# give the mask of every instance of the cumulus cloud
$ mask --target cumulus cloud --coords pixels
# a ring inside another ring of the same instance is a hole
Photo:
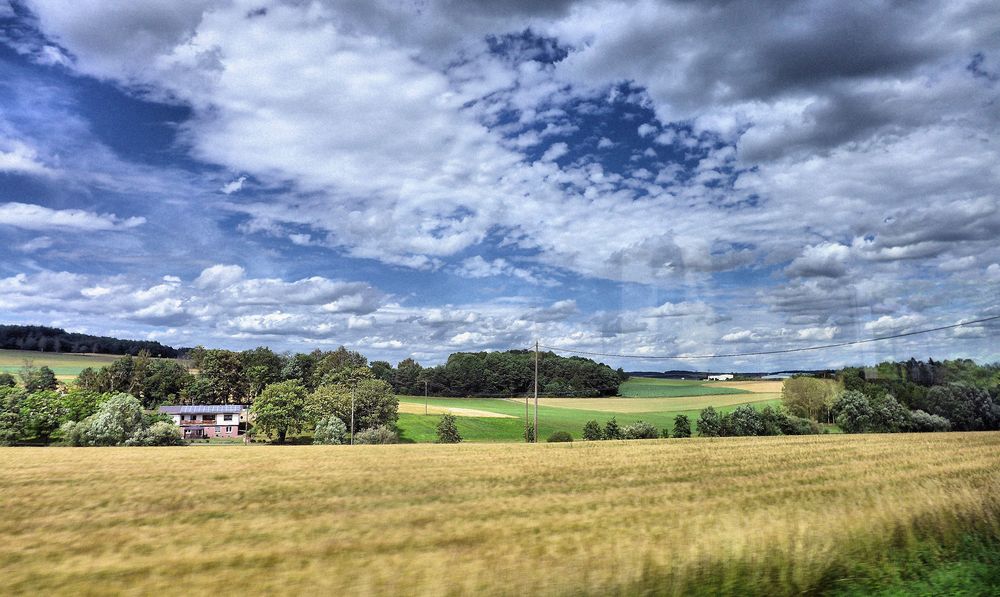
[[[34,204],[16,202],[0,203],[0,224],[28,230],[65,230],[88,231],[106,231],[127,229],[139,226],[147,222],[144,217],[120,218],[113,214],[104,214],[76,209],[53,209]]]
[[[997,6],[981,0],[959,6],[926,0],[890,6],[819,1],[805,10],[792,4],[574,1],[534,3],[268,3],[191,0],[142,2],[124,8],[96,1],[36,0],[28,3],[41,30],[23,54],[191,111],[177,127],[179,146],[214,174],[199,179],[177,169],[165,175],[114,160],[101,144],[73,145],[90,124],[67,113],[14,123],[9,114],[26,113],[44,85],[24,85],[31,101],[5,102],[0,141],[0,172],[41,182],[59,176],[71,193],[153,195],[157,200],[101,204],[100,212],[139,209],[140,218],[64,208],[66,201],[1,204],[6,246],[21,247],[23,263],[57,251],[34,243],[25,231],[57,229],[103,231],[159,227],[162,251],[145,250],[135,233],[111,251],[109,242],[87,254],[120,259],[103,269],[130,273],[114,279],[88,280],[86,288],[109,288],[129,316],[170,326],[179,319],[244,338],[326,330],[308,337],[318,342],[345,329],[371,346],[394,347],[428,339],[450,346],[503,346],[545,332],[562,345],[606,349],[615,342],[632,352],[706,351],[714,344],[812,342],[906,326],[899,314],[931,311],[926,320],[953,319],[984,293],[951,273],[985,268],[987,286],[999,282],[1000,119],[995,96]],[[332,271],[358,264],[389,278],[401,267],[420,277],[509,278],[533,283],[532,298],[475,294],[465,305],[416,309],[393,303],[369,284],[300,273],[317,262],[297,259],[327,248]],[[604,281],[624,281],[643,288],[641,303],[613,314]],[[180,281],[149,285],[136,281],[186,257],[192,268]],[[550,292],[555,278],[577,293],[576,313]],[[234,262],[249,254],[273,277],[252,278]],[[32,279],[9,283],[14,296],[28,296]],[[217,238],[210,251],[191,249],[201,238]],[[713,326],[729,316],[740,320],[728,331]],[[433,308],[465,313],[460,317],[434,315]]]

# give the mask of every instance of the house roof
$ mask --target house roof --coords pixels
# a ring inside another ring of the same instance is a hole
[[[158,412],[166,414],[239,414],[246,407],[242,405],[171,405],[169,406],[161,406]]]

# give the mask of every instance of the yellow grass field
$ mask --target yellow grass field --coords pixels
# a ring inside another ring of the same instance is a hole
[[[780,399],[780,393],[755,393],[751,394],[738,394],[706,395],[685,397],[637,398],[539,398],[539,404],[545,406],[614,413],[645,413],[699,410],[711,406],[716,408],[735,405]]]
[[[951,544],[967,533],[1000,538],[1000,433],[738,438],[524,445],[256,446],[157,448],[7,448],[0,452],[0,595],[208,594],[425,595],[791,594],[814,593],[920,546]]]
[[[745,390],[755,393],[779,393],[782,391],[783,381],[779,380],[756,380],[754,381],[714,381],[705,383],[704,387],[718,387]]]
[[[457,407],[447,407],[432,405],[427,405],[410,402],[401,401],[399,404],[398,412],[402,413],[417,414],[437,414],[452,414],[457,416],[470,417],[493,418],[515,418],[510,415],[477,409]]]

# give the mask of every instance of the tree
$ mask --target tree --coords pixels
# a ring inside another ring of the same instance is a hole
[[[953,430],[964,431],[996,429],[1000,424],[997,415],[997,407],[987,390],[964,383],[951,383],[946,385],[932,387],[928,391],[926,398],[926,412],[946,418],[951,422]]]
[[[655,426],[650,423],[642,421],[637,421],[624,427],[622,431],[625,439],[655,439],[659,438],[659,432]]]
[[[411,358],[407,358],[397,364],[391,383],[397,393],[405,395],[423,395],[424,391],[422,380],[423,369],[421,365]]]
[[[238,354],[243,368],[247,386],[248,395],[251,399],[257,396],[267,385],[280,381],[284,363],[282,358],[266,347],[261,346]]]
[[[386,361],[372,361],[370,367],[373,377],[391,384],[393,380],[393,376],[394,372],[390,363]]]
[[[615,440],[624,439],[624,434],[615,417],[612,417],[605,425],[603,435],[604,439],[611,440]]]
[[[62,395],[62,409],[64,421],[81,421],[94,414],[104,401],[111,397],[111,394],[101,394],[87,390],[83,390],[79,388],[70,388],[69,391]]]
[[[398,400],[389,385],[382,380],[364,379],[353,388],[344,384],[320,387],[308,397],[306,409],[310,420],[316,420],[332,414],[337,416],[350,427],[353,394],[354,432],[383,425],[394,426],[398,418]]]
[[[64,414],[63,403],[59,394],[51,390],[30,392],[23,400],[20,407],[21,413],[20,418],[24,435],[31,438],[36,438],[47,442],[52,433],[58,429]]]
[[[737,436],[756,436],[761,435],[764,428],[762,419],[760,413],[749,404],[745,404],[738,407],[728,414],[722,417],[722,423],[719,435],[732,437]]]
[[[16,386],[16,381],[15,377],[11,374],[7,372],[0,372],[0,388],[8,387],[12,387]]]
[[[251,413],[254,417],[255,426],[265,433],[277,436],[277,443],[284,443],[288,432],[300,432],[308,418],[305,410],[307,393],[305,388],[300,384],[294,381],[286,381],[268,385],[257,398],[251,408]]]
[[[0,445],[9,445],[19,440],[22,434],[21,405],[27,394],[23,389],[12,387],[0,388]]]
[[[141,404],[138,399],[128,394],[120,393],[111,397],[100,406],[96,414],[84,420],[80,425],[85,427],[83,436],[86,440],[86,445],[105,446],[121,445],[136,432],[143,428],[144,418]]]
[[[44,390],[55,390],[58,386],[58,382],[53,370],[46,366],[42,366],[38,368],[26,365],[22,372],[22,381],[26,389],[29,393]]]
[[[242,360],[239,354],[231,351],[211,349],[205,351],[201,361],[199,379],[208,383],[204,386],[205,395],[201,396],[202,400],[215,404],[241,404],[248,396],[248,386]]]
[[[867,397],[858,390],[848,390],[841,393],[834,406],[837,424],[845,433],[862,433],[871,428],[874,414]]]
[[[335,415],[330,415],[317,422],[313,438],[313,444],[334,445],[339,445],[345,443],[348,431],[346,425]]]
[[[829,411],[835,398],[834,385],[828,381],[805,376],[797,376],[785,380],[782,387],[781,400],[785,409],[792,415],[819,420]]]
[[[453,415],[448,413],[443,415],[436,428],[437,438],[437,443],[460,443],[462,439],[457,427],[457,418]]]
[[[911,420],[909,412],[890,394],[876,396],[871,398],[857,391],[845,391],[840,396],[834,406],[837,424],[847,433],[888,433],[901,431],[907,428]]]
[[[698,434],[703,437],[717,437],[721,435],[723,430],[722,425],[722,418],[713,407],[708,407],[701,411],[697,422]]]
[[[591,420],[584,425],[582,436],[584,440],[591,441],[595,441],[603,439],[603,433],[599,422],[595,420]]]
[[[685,415],[681,414],[674,417],[673,437],[678,438],[687,438],[691,437],[691,427],[689,418]]]

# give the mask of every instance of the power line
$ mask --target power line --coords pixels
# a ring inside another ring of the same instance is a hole
[[[675,360],[727,358],[781,354],[812,351],[870,343],[934,332],[983,323],[1000,319],[1000,315],[980,319],[957,323],[949,325],[908,332],[872,338],[821,345],[765,351],[702,355],[674,355],[666,356],[606,353],[553,347],[543,345],[538,347],[557,352],[563,352],[583,355],[622,358],[653,360]]]

